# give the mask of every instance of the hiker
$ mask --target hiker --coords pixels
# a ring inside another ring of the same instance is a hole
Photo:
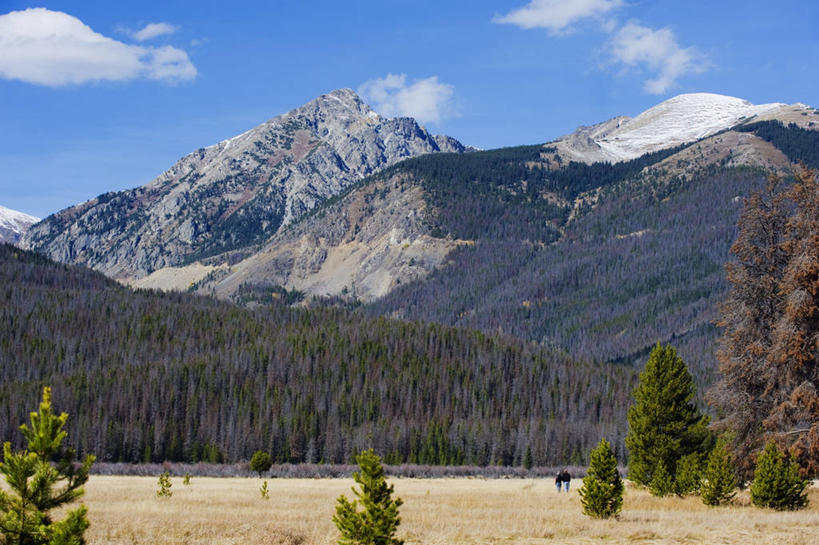
[[[565,467],[559,476],[560,480],[564,483],[565,492],[569,492],[570,488],[571,476],[567,469]]]
[[[557,490],[558,494],[561,490],[562,482],[562,478],[563,472],[559,471],[556,475],[555,479],[555,483]]]

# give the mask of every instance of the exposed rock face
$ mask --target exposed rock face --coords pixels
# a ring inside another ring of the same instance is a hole
[[[263,242],[318,204],[366,176],[405,158],[433,152],[462,152],[465,148],[453,138],[431,135],[411,118],[383,118],[373,111],[350,89],[341,89],[328,94],[238,136],[189,154],[149,184],[135,189],[103,195],[49,217],[28,232],[21,243],[60,261],[86,265],[118,279],[139,279],[155,270]]]
[[[242,286],[281,286],[302,291],[312,295],[336,295],[344,293],[366,302],[386,294],[396,285],[424,277],[443,262],[448,254],[459,242],[430,236],[422,190],[419,186],[397,176],[387,180],[380,180],[345,195],[340,201],[279,232],[261,248],[247,256],[225,255],[184,267],[163,269],[132,283],[136,287],[171,289],[190,289],[228,299],[233,298]]]
[[[24,233],[33,225],[39,221],[39,218],[0,206],[0,243],[17,244]]]

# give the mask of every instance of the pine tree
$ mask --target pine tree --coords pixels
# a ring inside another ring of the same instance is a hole
[[[403,503],[400,498],[393,499],[394,485],[387,485],[380,459],[370,448],[355,457],[361,471],[353,472],[353,478],[361,490],[352,489],[357,499],[351,502],[343,495],[339,497],[333,521],[341,532],[340,545],[403,545],[403,540],[397,539],[395,534],[400,521],[398,509]],[[364,510],[358,511],[359,503]]]
[[[583,480],[583,485],[579,490],[584,514],[597,518],[608,518],[618,515],[622,507],[624,485],[617,469],[617,462],[610,444],[606,439],[602,439],[598,445],[590,454],[590,466]]]
[[[258,473],[260,478],[264,472],[268,471],[272,465],[272,456],[265,451],[257,450],[252,456],[250,462],[250,469]]]
[[[672,493],[675,487],[674,477],[669,472],[666,467],[664,460],[660,459],[653,474],[651,482],[649,484],[649,489],[652,494],[659,497],[667,496]]]
[[[800,475],[798,464],[792,460],[788,462],[773,440],[767,443],[763,452],[758,459],[753,481],[750,488],[752,502],[759,507],[768,507],[777,510],[793,510],[805,507],[808,502],[806,489],[810,481]]]
[[[729,502],[734,498],[737,485],[730,454],[724,445],[720,442],[712,451],[708,460],[701,488],[701,498],[704,504],[714,506],[721,505]]]
[[[696,494],[700,493],[702,477],[702,462],[700,453],[693,453],[684,456],[678,461],[676,474],[674,480],[674,491],[679,496],[684,496],[690,494]]]
[[[795,171],[796,183],[786,191],[774,191],[779,179],[772,177],[767,196],[755,195],[749,198],[740,217],[738,236],[732,248],[737,260],[726,267],[731,290],[721,309],[722,315],[719,323],[724,329],[719,355],[721,377],[708,397],[720,417],[716,424],[731,431],[735,439],[730,446],[742,477],[748,479],[753,469],[752,454],[762,447],[763,437],[772,436],[792,454],[806,475],[819,475],[819,345],[816,341],[819,336],[819,187],[816,171],[800,168]]]
[[[260,493],[262,498],[266,500],[270,499],[269,495],[268,482],[266,479],[261,486],[260,489]]]
[[[170,478],[169,473],[166,471],[159,476],[158,481],[158,488],[156,493],[157,497],[162,498],[169,498],[174,494],[171,490],[172,484]]]
[[[658,343],[651,353],[634,392],[635,403],[629,408],[628,415],[629,430],[626,439],[626,445],[629,451],[628,476],[634,482],[646,486],[651,484],[662,461],[665,470],[673,479],[679,459],[691,453],[707,451],[710,446],[711,435],[707,428],[707,417],[702,416],[692,402],[694,395],[693,378],[672,346],[661,347]]]
[[[83,535],[88,525],[86,506],[69,511],[62,520],[54,521],[48,512],[75,501],[84,493],[82,486],[87,481],[89,472],[95,458],[89,454],[79,466],[74,465],[74,453],[69,449],[62,452],[60,447],[67,434],[63,429],[68,417],[65,412],[57,416],[52,412],[50,388],[46,387],[38,411],[30,414],[31,426],[22,425],[20,429],[28,443],[28,449],[17,453],[12,452],[10,443],[4,443],[4,457],[0,470],[8,484],[8,490],[0,490],[0,533],[3,537],[3,543],[11,545],[79,545],[84,543]],[[56,464],[51,464],[56,456],[60,457]]]

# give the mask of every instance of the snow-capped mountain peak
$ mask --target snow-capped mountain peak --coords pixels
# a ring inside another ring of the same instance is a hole
[[[787,105],[780,103],[755,105],[744,99],[709,93],[680,94],[645,111],[633,118],[621,118],[590,127],[582,127],[571,135],[562,138],[557,142],[560,150],[574,160],[589,161],[605,160],[614,162],[632,159],[647,153],[700,139],[731,127],[744,120],[764,114]]]
[[[30,215],[0,206],[0,243],[4,242],[14,244],[19,240],[24,232],[32,225],[40,221],[40,219]]]

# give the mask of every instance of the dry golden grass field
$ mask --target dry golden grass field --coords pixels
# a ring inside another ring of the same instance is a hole
[[[740,493],[732,507],[708,508],[697,498],[654,498],[644,491],[628,487],[620,520],[598,521],[582,515],[577,487],[569,494],[557,493],[551,480],[420,479],[390,478],[403,502],[399,535],[408,544],[558,544],[593,543],[787,545],[819,545],[819,486],[810,489],[810,507],[802,511],[781,513],[750,507],[747,492]],[[91,525],[85,536],[90,545],[117,544],[284,544],[334,544],[339,536],[331,520],[337,498],[341,493],[351,496],[352,479],[269,479],[270,500],[262,500],[259,490],[262,479],[192,478],[191,486],[183,486],[181,478],[173,478],[172,498],[156,498],[157,478],[92,476],[85,489]]]

